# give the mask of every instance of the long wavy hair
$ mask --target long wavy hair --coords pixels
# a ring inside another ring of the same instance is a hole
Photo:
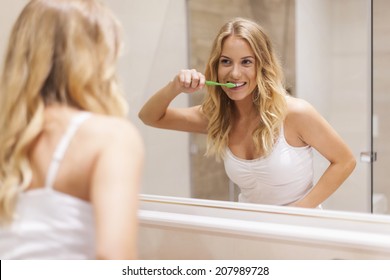
[[[28,156],[29,148],[42,130],[45,106],[56,103],[96,113],[126,117],[127,111],[126,102],[118,85],[116,75],[116,62],[122,46],[121,27],[111,12],[97,0],[32,0],[24,8],[14,25],[11,33],[0,80],[0,220],[11,220],[13,215],[18,193],[27,188],[31,182],[32,173]]]
[[[259,94],[258,99],[255,98],[254,105],[260,115],[261,119],[252,136],[257,152],[261,152],[267,156],[272,150],[275,140],[279,133],[286,111],[286,91],[284,85],[284,78],[280,63],[274,51],[269,38],[260,26],[256,23],[247,19],[241,18],[234,18],[223,26],[220,30],[213,43],[211,53],[205,71],[205,76],[207,80],[217,80],[219,61],[224,43],[227,38],[233,35],[244,40],[249,44],[255,55],[257,71],[257,87],[252,94]],[[232,107],[233,103],[220,87],[208,87],[208,92],[202,104],[202,109],[209,121],[208,125],[207,148],[206,155],[215,155],[217,159],[223,158],[228,143],[229,135],[232,125],[233,111]]]

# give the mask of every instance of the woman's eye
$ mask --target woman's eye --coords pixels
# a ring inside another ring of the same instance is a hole
[[[220,62],[220,64],[226,65],[230,64],[230,60],[226,59],[221,59]]]
[[[246,59],[242,61],[243,66],[244,65],[248,65],[252,64],[252,60],[248,59]]]

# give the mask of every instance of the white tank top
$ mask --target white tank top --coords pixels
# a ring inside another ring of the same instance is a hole
[[[91,204],[83,200],[55,190],[53,186],[60,163],[73,136],[77,130],[80,124],[88,118],[91,114],[85,112],[74,117],[56,149],[49,168],[44,187],[24,192],[20,194],[18,199],[15,218],[10,225],[0,227],[0,259],[90,259],[95,258],[95,231],[93,210]]]
[[[228,147],[224,161],[225,169],[228,176],[240,189],[239,200],[241,202],[278,205],[287,205],[301,199],[310,191],[313,186],[313,156],[312,147],[308,146],[300,147],[294,147],[289,145],[284,136],[284,130],[282,125],[279,137],[275,144],[271,153],[266,157],[250,160],[241,159],[235,156]]]

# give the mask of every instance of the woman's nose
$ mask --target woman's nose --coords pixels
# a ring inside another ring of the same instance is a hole
[[[232,70],[231,68],[231,73],[230,73],[232,78],[235,79],[236,79],[240,78],[241,74],[241,71],[239,66],[237,65],[233,65]]]

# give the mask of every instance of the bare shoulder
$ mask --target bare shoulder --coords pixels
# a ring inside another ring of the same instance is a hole
[[[325,122],[323,118],[310,103],[305,100],[289,96],[287,98],[287,112],[284,124],[285,124],[285,134],[289,142],[297,146],[304,144],[312,144],[311,136],[318,135],[323,130]]]
[[[308,113],[312,110],[314,110],[313,106],[310,103],[303,99],[290,96],[287,96],[286,101],[287,99],[287,104],[288,114],[303,114]]]
[[[110,116],[103,115],[93,114],[84,128],[83,133],[85,137],[97,144],[106,146],[108,144],[114,145],[112,144],[124,145],[129,144],[138,146],[142,147],[142,140],[140,134],[138,130],[128,119]]]
[[[286,120],[288,121],[297,122],[301,122],[306,120],[309,121],[309,120],[319,116],[319,115],[315,108],[308,102],[306,100],[294,97],[288,96],[287,99],[287,113]]]

